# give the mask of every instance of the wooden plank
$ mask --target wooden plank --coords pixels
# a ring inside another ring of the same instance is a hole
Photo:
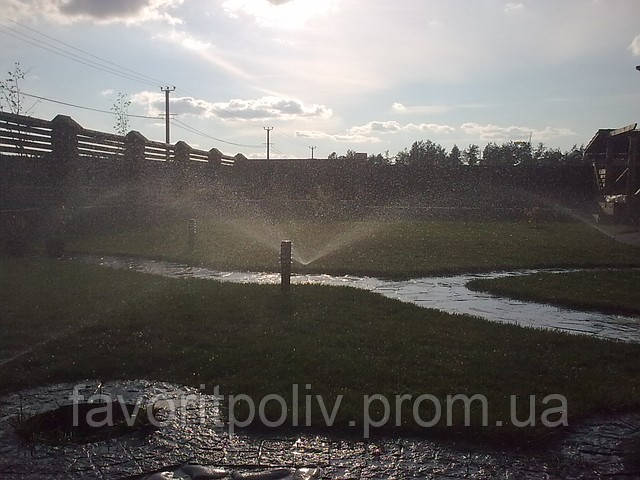
[[[164,148],[166,148],[166,143],[147,140],[145,144],[145,147]],[[174,144],[169,144],[169,148],[171,149],[175,148]]]
[[[146,161],[155,162],[166,162],[166,159],[164,158],[145,158]]]
[[[31,133],[43,135],[51,135],[52,129],[47,129],[25,125],[8,123],[4,122],[0,122],[0,129],[14,131],[30,132]]]
[[[29,140],[22,140],[18,142],[13,142],[0,139],[0,143],[11,148],[18,150],[22,148],[34,148],[45,149],[51,152],[52,148],[51,145],[46,143],[27,141]]]
[[[97,152],[79,152],[79,157],[85,159],[90,159],[111,160],[115,160],[124,156],[121,154],[108,154]]]
[[[93,143],[104,144],[112,146],[121,147],[123,148],[125,144],[122,141],[112,140],[95,136],[96,137],[90,137],[78,135],[77,138],[79,142]]]
[[[0,152],[5,153],[12,154],[16,156],[25,155],[42,155],[51,152],[46,150],[29,147],[23,150],[19,150],[13,147],[9,146],[0,145]]]
[[[52,122],[33,117],[18,115],[6,112],[0,112],[0,120],[9,122],[42,127],[51,128],[51,123]]]
[[[107,152],[124,152],[124,148],[120,146],[111,145],[95,143],[90,143],[78,142],[78,148],[93,150],[103,150]]]
[[[167,148],[163,146],[159,147],[153,146],[145,146],[145,151],[164,152],[168,151],[172,152],[176,151],[171,147],[167,149]]]
[[[89,137],[105,139],[124,143],[125,137],[120,135],[104,132],[86,129],[85,129],[80,132],[79,136],[80,135]]]
[[[145,159],[149,160],[153,160],[166,161],[166,156],[160,155],[145,155]]]
[[[94,154],[92,153],[102,154],[110,156],[119,155],[124,155],[123,151],[114,150],[110,150],[97,148],[87,148],[83,147],[83,148],[79,147],[77,151],[81,154],[88,154],[86,153]]]
[[[38,136],[16,132],[7,132],[0,129],[0,139],[10,142],[18,142],[24,140],[45,143],[51,145],[51,138],[43,136]]]
[[[636,129],[637,123],[635,123],[613,130],[610,132],[610,136],[615,136],[620,135]]]

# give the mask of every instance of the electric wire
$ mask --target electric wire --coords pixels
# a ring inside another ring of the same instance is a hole
[[[262,148],[262,146],[260,145],[244,144],[230,141],[215,137],[193,127],[180,120],[176,119],[172,119],[172,123],[179,128],[204,137],[223,143],[240,147],[251,148]]]
[[[59,100],[52,99],[47,97],[37,95],[24,92],[20,91],[19,94],[27,97],[34,98],[40,100],[63,105],[75,108],[87,110],[105,114],[116,115],[116,112],[90,107],[75,104]],[[126,116],[136,118],[149,119],[158,120],[164,118],[159,116],[158,117],[130,114],[127,113]]]
[[[36,47],[42,49],[97,70],[132,81],[140,83],[148,86],[151,85],[158,86],[149,81],[127,73],[91,61],[47,43],[34,38],[0,23],[0,32]]]
[[[86,50],[77,47],[54,37],[38,31],[14,20],[8,19],[11,22],[18,26],[35,33],[43,37],[58,43],[83,54],[95,59],[113,66],[125,71],[132,73],[141,78],[145,78],[155,83],[162,84],[167,84],[168,82],[161,80],[132,69],[103,57],[98,56]]]

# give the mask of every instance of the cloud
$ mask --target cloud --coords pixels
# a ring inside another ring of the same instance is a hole
[[[450,133],[456,130],[455,128],[450,126],[431,123],[423,123],[419,124],[409,123],[403,125],[396,121],[373,121],[360,126],[354,126],[349,129],[349,134],[365,135],[391,133],[404,132],[417,132],[415,131],[438,133]]]
[[[504,7],[504,11],[505,13],[509,13],[523,10],[524,9],[524,5],[523,3],[515,2],[507,2]]]
[[[211,102],[186,96],[184,97],[174,97],[170,99],[170,108],[173,113],[185,115],[191,115],[206,118],[215,117],[223,120],[246,121],[275,119],[286,120],[305,118],[329,118],[332,114],[332,110],[323,105],[312,104],[307,105],[298,100],[283,97],[267,96],[256,99],[233,99],[226,102]],[[164,112],[164,97],[161,93],[155,92],[143,91],[132,96],[133,103],[145,106],[149,115],[157,115]]]
[[[39,16],[63,23],[70,23],[78,21],[89,21],[97,23],[114,23],[119,22],[129,24],[136,24],[156,20],[160,20],[172,24],[182,23],[181,19],[175,17],[169,12],[181,4],[185,0],[37,0],[26,2],[22,0],[4,0],[3,9],[13,18],[31,18],[35,16]]]
[[[320,131],[297,131],[296,136],[304,138],[315,139],[325,139],[339,142],[358,143],[379,143],[381,140],[378,135],[382,135],[403,132],[426,132],[440,134],[444,134],[454,132],[455,128],[445,125],[427,123],[415,124],[414,123],[402,124],[396,121],[372,121],[363,125],[355,126],[348,129],[345,133],[339,134],[331,134]]]
[[[183,31],[173,30],[168,33],[161,33],[155,35],[151,38],[163,40],[180,45],[186,49],[201,52],[210,48],[213,45],[209,42],[201,40],[190,34]]]
[[[490,124],[481,125],[481,124],[469,122],[462,124],[460,128],[465,134],[479,138],[485,141],[503,141],[513,139],[518,139],[527,138],[531,135],[536,138],[541,140],[559,137],[577,135],[571,129],[565,128],[559,128],[547,126],[542,129],[538,129],[524,126],[510,126],[504,127],[496,125]]]
[[[488,106],[485,104],[468,104],[446,105],[418,105],[408,106],[398,102],[393,102],[391,109],[394,113],[403,114],[417,114],[430,115],[441,114],[460,109],[467,109],[484,108]]]
[[[253,17],[256,23],[262,27],[297,29],[304,27],[310,19],[327,15],[336,11],[339,0],[226,0],[221,6],[230,18]]]
[[[392,110],[397,113],[408,114],[438,114],[447,112],[453,109],[455,107],[444,105],[433,105],[411,106],[406,106],[403,104],[398,102],[392,103]]]
[[[100,95],[105,96],[110,96],[114,94],[116,92],[112,89],[108,88],[109,89],[102,90],[100,93]]]
[[[631,43],[628,48],[629,48],[634,56],[640,56],[640,34],[635,37]]]
[[[297,100],[287,98],[272,96],[268,96],[257,99],[244,100],[242,99],[234,99],[227,102],[220,102],[211,104],[211,112],[216,116],[223,119],[238,120],[249,120],[272,119],[278,118],[283,119],[290,119],[303,117],[322,118],[329,118],[332,114],[332,110],[322,105],[306,105]]]
[[[225,55],[211,43],[201,39],[185,31],[173,30],[167,33],[160,33],[153,36],[153,40],[161,40],[175,44],[198,55],[204,60],[214,65],[220,69],[234,76],[247,80],[253,78],[246,71],[227,59]]]
[[[381,141],[380,139],[376,137],[357,134],[331,134],[319,131],[296,131],[295,135],[298,137],[319,140],[330,140],[338,142],[353,143],[377,143]]]

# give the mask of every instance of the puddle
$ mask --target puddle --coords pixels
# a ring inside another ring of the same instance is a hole
[[[456,275],[445,277],[428,277],[399,281],[391,281],[372,277],[336,276],[321,274],[294,274],[291,280],[294,285],[308,283],[337,286],[348,286],[367,290],[405,302],[413,303],[421,307],[438,309],[449,313],[468,314],[494,321],[541,328],[545,328],[631,342],[640,342],[640,318],[595,312],[586,312],[548,305],[499,297],[486,293],[469,290],[465,285],[471,280],[479,278],[495,278],[545,272],[557,273],[579,271],[575,269],[550,269],[538,270],[525,270]],[[225,272],[173,262],[126,257],[81,255],[73,258],[81,261],[113,268],[127,269],[176,278],[190,277],[240,283],[277,284],[280,280],[279,273],[241,272]]]
[[[362,479],[366,478],[495,479],[547,479],[594,478],[623,474],[630,478],[640,474],[626,463],[625,445],[631,440],[640,441],[640,415],[629,415],[591,421],[573,429],[559,448],[545,454],[529,455],[433,440],[402,438],[381,438],[366,442],[318,435],[263,435],[240,433],[231,437],[218,425],[221,415],[212,396],[199,394],[196,389],[159,382],[137,381],[107,382],[99,389],[96,381],[86,381],[78,393],[87,397],[98,391],[113,396],[120,395],[127,402],[174,402],[175,408],[165,415],[163,426],[147,435],[129,434],[116,439],[86,444],[67,444],[60,446],[37,444],[29,446],[22,442],[11,425],[20,414],[28,416],[69,404],[74,385],[64,384],[29,390],[0,397],[0,479],[100,479],[145,478],[156,473],[155,478],[197,478],[179,475],[197,468],[180,466],[186,464],[206,465],[217,478]],[[163,472],[175,472],[175,476],[159,474]]]

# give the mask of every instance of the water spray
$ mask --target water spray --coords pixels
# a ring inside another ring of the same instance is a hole
[[[281,288],[282,292],[289,292],[290,286],[290,282],[292,263],[292,242],[289,240],[282,240],[281,243],[280,253],[281,271]]]
[[[193,218],[188,220],[188,242],[189,250],[192,252],[195,246],[195,243],[197,231],[197,224],[196,219]]]

